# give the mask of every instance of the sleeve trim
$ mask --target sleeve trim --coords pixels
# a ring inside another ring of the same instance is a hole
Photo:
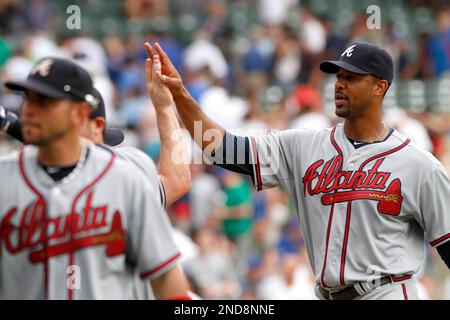
[[[251,137],[252,149],[251,147],[254,166],[254,175],[257,192],[262,190],[262,184],[261,179],[260,168],[259,159],[257,151],[256,140],[254,137]]]
[[[174,262],[179,258],[181,257],[181,253],[179,252],[172,257],[166,261],[162,263],[154,268],[150,270],[140,274],[141,279],[154,276],[156,274],[160,271],[161,271],[168,266]]]
[[[446,240],[450,238],[450,233],[447,233],[447,234],[431,242],[430,243],[431,246],[436,246],[440,244]]]

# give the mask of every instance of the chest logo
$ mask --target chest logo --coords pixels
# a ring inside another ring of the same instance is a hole
[[[2,220],[0,226],[0,243],[4,244],[7,251],[12,254],[17,254],[25,250],[29,250],[29,260],[33,263],[43,262],[49,258],[70,253],[89,247],[104,245],[106,249],[106,256],[115,256],[121,254],[125,251],[125,239],[120,214],[117,210],[113,215],[109,230],[105,232],[99,232],[108,227],[107,218],[108,206],[92,207],[93,192],[89,192],[81,213],[75,212],[53,218],[46,218],[46,203],[42,200],[34,201],[20,213],[20,222],[18,227],[10,222],[19,212],[17,208],[11,208]],[[50,241],[55,242],[50,245]]]
[[[322,194],[321,199],[322,204],[327,205],[355,200],[369,200],[378,201],[377,210],[381,213],[389,215],[399,215],[400,213],[403,200],[401,193],[401,181],[397,178],[392,180],[387,187],[387,183],[392,173],[379,171],[379,169],[385,158],[376,161],[372,168],[367,171],[360,170],[354,171],[342,171],[342,157],[337,156],[326,162],[321,159],[312,164],[307,170],[302,180],[304,189],[304,195],[308,194],[312,196]]]

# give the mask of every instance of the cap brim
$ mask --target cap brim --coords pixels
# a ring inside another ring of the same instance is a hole
[[[113,128],[105,128],[104,135],[104,143],[111,146],[115,146],[118,145],[123,142],[124,138],[124,134],[122,130]]]
[[[340,67],[341,68],[351,72],[359,74],[370,74],[370,73],[347,62],[343,61],[325,61],[320,64],[320,70],[324,72],[324,73],[328,73],[333,74],[338,72]]]
[[[62,99],[66,98],[70,98],[72,97],[68,94],[41,82],[31,79],[27,79],[22,81],[8,81],[4,83],[5,87],[11,90],[18,91],[32,91],[50,98]]]

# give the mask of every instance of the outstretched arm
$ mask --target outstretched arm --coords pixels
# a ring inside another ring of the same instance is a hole
[[[173,97],[176,107],[181,118],[194,141],[202,150],[205,155],[209,157],[213,164],[218,165],[226,169],[250,176],[258,191],[265,187],[273,187],[290,176],[290,169],[287,159],[285,150],[294,150],[288,146],[297,142],[297,134],[288,132],[276,134],[270,133],[260,137],[246,137],[236,136],[228,132],[204,113],[193,98],[192,98],[183,84],[180,76],[167,55],[159,45],[155,42],[155,51],[149,44],[146,48],[151,56],[158,57],[161,63],[161,71],[156,74],[161,83],[169,89]],[[263,164],[265,172],[260,172]]]
[[[154,75],[171,91],[178,112],[184,124],[194,141],[202,150],[205,155],[213,157],[214,164],[218,165],[226,169],[254,177],[254,162],[250,158],[250,139],[247,137],[239,137],[226,132],[224,128],[211,119],[204,113],[185,87],[180,76],[167,55],[157,42],[155,45],[156,53],[150,45],[145,45],[149,56],[158,57],[161,62],[161,71]]]
[[[158,129],[161,142],[160,163],[160,173],[159,177],[165,189],[166,202],[166,206],[169,206],[181,197],[190,189],[191,183],[191,179],[186,147],[185,141],[176,116],[172,107],[173,103],[173,99],[171,93],[161,82],[157,75],[161,73],[161,64],[158,56],[153,54],[150,45],[146,42],[145,47],[148,54],[148,58],[146,62],[146,75],[147,89],[156,111]]]
[[[225,131],[221,126],[207,116],[200,108],[195,100],[191,96],[183,84],[180,76],[167,55],[159,45],[158,43],[155,43],[156,52],[160,59],[161,63],[161,72],[157,75],[161,82],[170,89],[179,114],[185,126],[196,143],[206,154],[210,155],[215,152],[216,148],[220,146],[224,137]],[[147,48],[149,54],[156,54],[149,44]]]

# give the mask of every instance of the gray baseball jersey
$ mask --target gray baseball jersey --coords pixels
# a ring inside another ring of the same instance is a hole
[[[152,159],[146,154],[140,150],[133,147],[126,146],[122,147],[113,148],[118,157],[122,159],[130,165],[135,167],[145,178],[150,184],[152,191],[148,196],[156,196],[157,201],[160,202],[163,209],[166,207],[166,196],[164,186],[159,178],[156,166]],[[155,298],[150,284],[147,280],[142,281],[139,274],[138,270],[136,270],[135,275],[133,291],[131,295],[134,299],[143,300],[151,300]]]
[[[165,272],[177,262],[180,254],[173,240],[170,224],[156,197],[149,195],[155,190],[137,169],[116,156],[114,152],[106,148],[86,144],[89,154],[83,166],[56,184],[38,164],[36,159],[37,149],[32,146],[27,146],[19,152],[0,160],[0,172],[2,177],[0,184],[0,299],[130,299],[133,290],[135,270],[139,272],[142,279],[151,279]]]
[[[161,181],[158,176],[158,172],[155,164],[153,160],[146,154],[142,151],[133,147],[126,146],[114,148],[114,152],[116,153],[118,157],[122,159],[129,164],[136,167],[145,177],[149,181],[151,185],[154,190],[153,194],[157,196],[163,208],[167,207],[166,206],[166,196],[164,187]]]
[[[395,130],[384,142],[369,144],[356,150],[344,135],[343,124],[323,131],[291,130],[250,138],[255,187],[259,190],[280,185],[291,195],[303,229],[306,246],[316,281],[324,287],[338,289],[354,282],[370,280],[375,275],[393,275],[395,281],[406,280],[419,271],[424,261],[424,245],[425,235],[433,247],[450,240],[450,182],[442,164],[429,153],[417,147]],[[398,279],[395,275],[406,275]]]

